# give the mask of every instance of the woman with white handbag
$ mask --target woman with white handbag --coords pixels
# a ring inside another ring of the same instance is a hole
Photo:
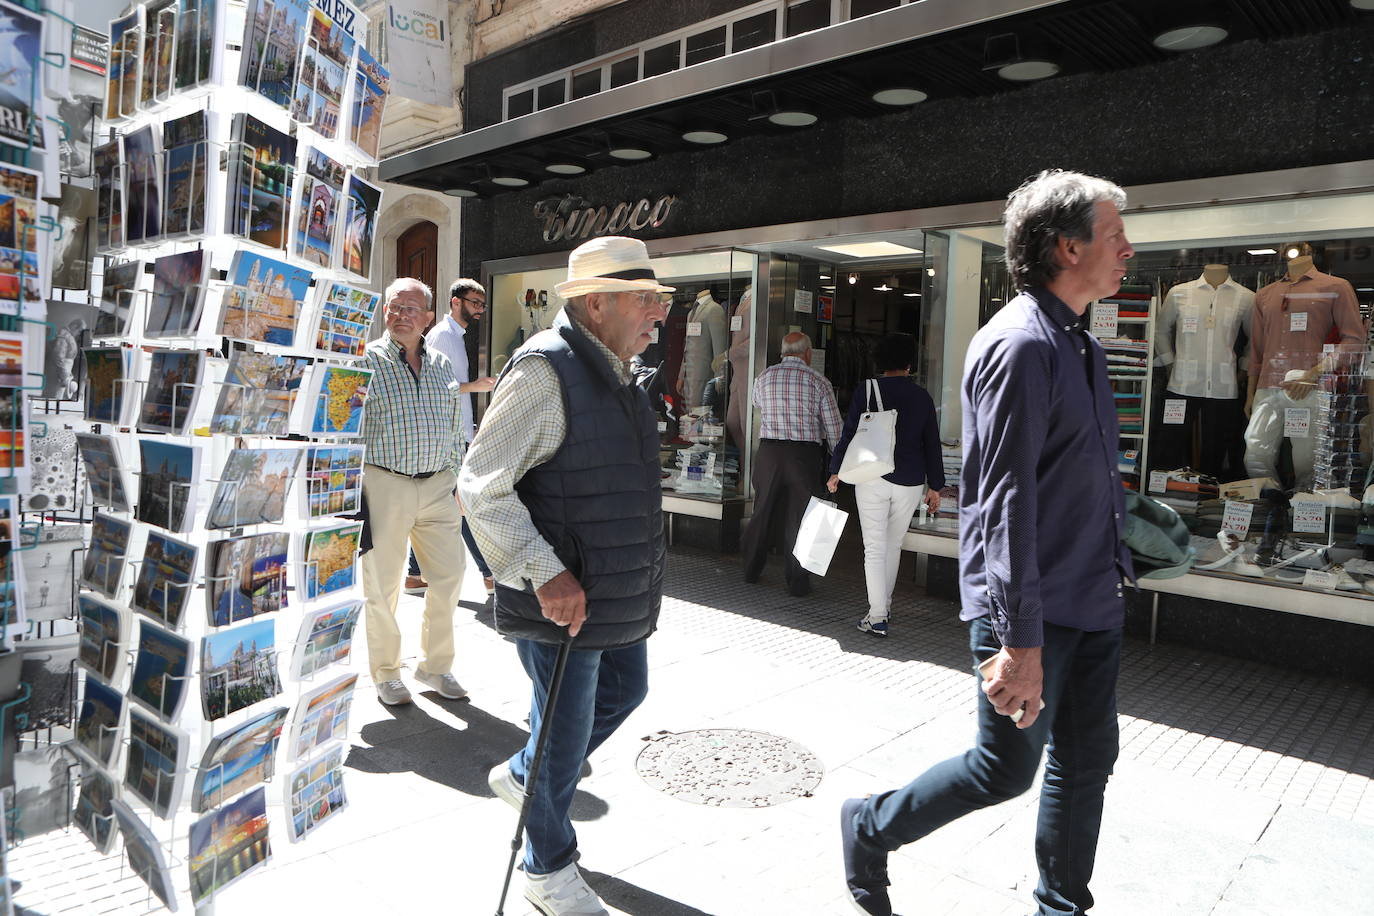
[[[915,354],[915,340],[910,335],[894,334],[883,338],[874,349],[874,360],[880,377],[855,390],[840,441],[832,456],[827,489],[833,494],[841,481],[854,484],[864,547],[864,562],[869,608],[857,629],[878,637],[887,637],[889,611],[900,559],[902,540],[922,499],[931,513],[941,504],[939,492],[945,485],[936,411],[931,395],[909,377]]]

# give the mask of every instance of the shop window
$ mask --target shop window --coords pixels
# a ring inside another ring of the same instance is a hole
[[[532,113],[534,109],[534,89],[528,89],[511,95],[507,100],[507,119],[515,118]]]
[[[731,52],[738,52],[773,42],[776,37],[776,11],[770,10],[764,13],[734,22]]]
[[[901,5],[901,0],[850,0],[850,19],[854,19],[897,7]]]
[[[540,111],[563,103],[566,99],[566,80],[562,78],[545,84],[537,88],[537,106]]]
[[[639,79],[639,59],[637,55],[614,62],[610,66],[610,78],[609,87],[614,88],[632,83]]]
[[[601,91],[602,69],[598,67],[581,73],[574,73],[571,80],[572,91],[570,96],[574,99],[578,99],[593,95]]]
[[[722,57],[726,52],[726,26],[721,26],[686,38],[686,50],[685,65],[689,66]]]
[[[643,74],[646,79],[676,70],[680,65],[680,41],[673,42],[645,51]]]
[[[787,37],[830,26],[831,0],[800,0],[787,5],[785,29]]]

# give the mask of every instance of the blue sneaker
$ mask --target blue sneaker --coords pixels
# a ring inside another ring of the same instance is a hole
[[[857,629],[862,632],[868,633],[874,636],[884,638],[888,637],[888,625],[887,621],[873,621],[866,617],[858,623]]]

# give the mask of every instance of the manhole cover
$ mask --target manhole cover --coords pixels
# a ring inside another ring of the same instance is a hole
[[[707,729],[651,736],[635,762],[638,773],[650,786],[686,802],[719,807],[766,807],[780,804],[795,798],[810,796],[823,777],[823,767],[816,756],[796,742],[763,732],[737,729]]]

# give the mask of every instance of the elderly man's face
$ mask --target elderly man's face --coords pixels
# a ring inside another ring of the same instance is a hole
[[[1134,250],[1126,237],[1124,224],[1120,213],[1111,202],[1100,201],[1094,206],[1096,210],[1093,227],[1093,240],[1089,242],[1076,241],[1076,262],[1066,266],[1065,272],[1074,274],[1091,293],[1094,299],[1110,296],[1117,292],[1127,271],[1126,261],[1134,255]]]
[[[627,360],[642,352],[651,341],[654,325],[666,317],[668,306],[661,302],[657,292],[617,292],[613,293],[593,293],[588,295],[588,309],[598,335],[605,344],[622,359]]]
[[[426,298],[422,290],[413,286],[404,286],[394,291],[385,304],[384,315],[387,329],[394,337],[405,338],[413,338],[422,332],[432,320],[433,316],[427,307]]]

